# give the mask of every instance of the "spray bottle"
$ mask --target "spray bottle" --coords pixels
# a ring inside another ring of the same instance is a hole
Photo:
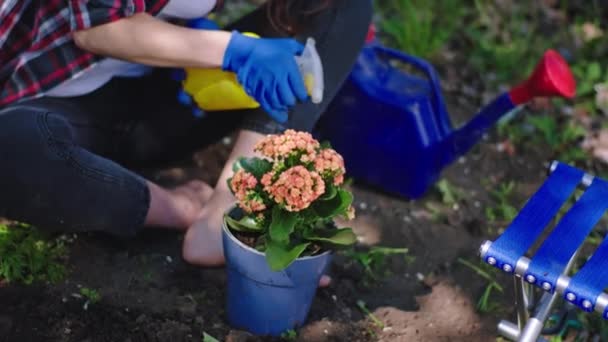
[[[187,105],[196,104],[197,108],[193,113],[197,116],[202,116],[205,111],[220,111],[257,108],[261,105],[247,94],[238,81],[234,73],[217,69],[186,68],[182,74],[181,78],[183,89],[178,95],[178,100]],[[314,38],[308,38],[303,53],[299,56],[294,56],[312,102],[317,104],[323,101],[324,81],[322,64],[316,48]],[[202,29],[213,29],[218,27],[207,19],[198,19],[189,23],[190,27]],[[260,38],[255,33],[243,33],[251,37]]]

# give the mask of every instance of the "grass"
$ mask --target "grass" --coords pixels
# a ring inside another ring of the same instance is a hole
[[[97,290],[85,287],[80,288],[80,294],[82,295],[85,300],[85,303],[83,304],[83,308],[85,311],[88,310],[89,306],[97,303],[101,300],[101,296]]]
[[[494,268],[481,262],[477,265],[471,262],[461,258],[457,258],[459,263],[469,268],[486,281],[486,285],[483,293],[477,303],[477,308],[479,312],[484,313],[495,312],[500,309],[500,304],[494,301],[492,296],[494,292],[498,292],[503,293],[504,291],[503,287],[496,281],[497,270]]]
[[[544,143],[548,144],[551,149],[555,154],[555,158],[568,163],[576,163],[574,162],[585,160],[589,156],[578,146],[578,142],[586,135],[586,130],[581,126],[571,121],[566,121],[559,125],[555,116],[547,115],[542,116],[532,116],[528,117],[528,122],[533,125],[539,134],[534,136],[540,137]]]
[[[485,213],[489,222],[510,222],[517,214],[517,208],[510,204],[512,194],[516,184],[511,180],[510,182],[500,184],[496,189],[490,192],[491,196],[497,203],[495,207],[487,207]]]
[[[541,115],[526,115],[520,120],[515,120],[499,125],[499,135],[516,145],[520,145],[520,150],[524,150],[526,146],[531,144],[545,146],[549,149],[550,158],[573,164],[587,160],[589,157],[588,153],[581,148],[579,143],[586,135],[587,131],[583,126],[567,117],[561,117],[556,113]]]
[[[464,36],[471,42],[469,60],[474,69],[480,72],[495,74],[497,82],[521,80],[531,70],[543,51],[551,44],[549,39],[540,34],[538,24],[539,14],[538,6],[530,5],[519,5],[515,2],[500,2],[475,0],[473,13],[468,17],[466,28],[464,30]]]
[[[232,2],[228,1],[224,5],[225,9],[217,13],[213,13],[209,15],[209,19],[213,20],[221,27],[225,27],[233,23],[256,8],[256,6],[246,1],[236,1]]]
[[[451,206],[459,202],[464,196],[463,191],[452,184],[445,178],[437,182],[435,186],[437,191],[441,197],[442,203]]]
[[[295,341],[297,338],[297,333],[295,330],[291,329],[281,334],[281,339],[285,341]]]
[[[63,261],[66,254],[66,249],[63,241],[59,239],[53,239],[35,228],[21,224],[9,225],[0,225],[0,279],[10,283],[22,283],[28,285],[37,282],[48,282],[55,283],[63,279],[66,273]]]
[[[203,331],[202,342],[220,342],[216,338],[210,335]]]
[[[382,19],[379,23],[380,29],[388,44],[409,54],[424,58],[432,58],[446,45],[462,21],[465,8],[460,0],[389,0],[375,2],[378,12],[382,14]],[[450,14],[447,15],[435,15],[439,12]]]
[[[375,326],[381,329],[385,328],[385,324],[377,317],[371,312],[369,310],[367,307],[365,302],[361,300],[357,300],[357,306],[372,322]]]
[[[344,252],[346,256],[354,260],[363,267],[365,273],[364,284],[369,285],[374,282],[377,282],[390,273],[387,269],[387,260],[390,256],[401,255],[403,256],[406,262],[412,262],[411,258],[407,258],[408,248],[395,248],[375,246],[366,251],[357,251],[353,250]]]

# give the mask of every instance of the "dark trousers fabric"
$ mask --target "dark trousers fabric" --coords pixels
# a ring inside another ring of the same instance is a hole
[[[261,109],[210,113],[200,119],[194,117],[190,108],[178,103],[176,96],[180,84],[172,80],[167,69],[157,69],[150,74],[139,78],[116,78],[93,93],[73,98],[42,98],[20,102],[0,110],[0,160],[4,161],[0,173],[0,216],[36,225],[43,229],[73,232],[86,231],[101,231],[120,236],[131,236],[142,228],[150,203],[150,194],[145,180],[129,169],[134,166],[178,159],[240,128],[265,133],[275,133],[287,128],[310,131],[346,78],[362,45],[371,17],[371,0],[340,1],[314,18],[308,31],[302,33],[300,39],[310,36],[314,37],[324,65],[326,91],[323,104],[299,104],[291,111],[289,122],[284,126],[274,123]],[[262,7],[232,25],[230,29],[257,32],[264,36],[277,36],[269,24]]]

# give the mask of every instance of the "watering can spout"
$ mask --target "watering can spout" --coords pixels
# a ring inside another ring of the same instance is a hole
[[[509,91],[500,95],[486,106],[470,121],[458,130],[453,131],[450,138],[445,142],[453,146],[454,152],[451,156],[456,157],[464,154],[478,142],[485,132],[497,122],[500,118],[520,105],[524,104],[537,97],[561,97],[569,99],[574,97],[576,92],[576,82],[567,63],[560,54],[553,50],[547,50],[529,78]],[[445,164],[452,162],[446,160]]]

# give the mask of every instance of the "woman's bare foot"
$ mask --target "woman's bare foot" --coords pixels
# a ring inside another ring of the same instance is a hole
[[[211,267],[224,265],[224,257],[222,241],[222,234],[221,230],[223,214],[233,201],[232,194],[216,192],[209,201],[200,213],[197,221],[190,227],[186,233],[183,244],[182,253],[184,260],[194,265]]]
[[[172,189],[164,189],[159,186],[149,182],[148,184],[150,191],[150,206],[146,220],[146,225],[156,227],[173,227],[180,230],[185,230],[196,221],[205,205],[208,201],[213,193],[213,189],[206,183],[198,180],[194,180]]]
[[[181,186],[168,190],[174,196],[175,200],[184,210],[185,217],[188,217],[190,222],[189,226],[196,221],[199,216],[201,211],[213,194],[213,188],[204,182],[196,180],[193,180]]]

